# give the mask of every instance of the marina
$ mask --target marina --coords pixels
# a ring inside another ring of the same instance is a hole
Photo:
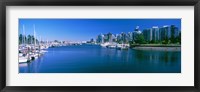
[[[34,35],[34,39],[31,39],[30,43],[27,43],[25,32],[25,27],[23,24],[23,35],[24,35],[21,40],[21,44],[19,46],[19,63],[22,63],[31,62],[31,61],[36,59],[46,53],[44,52],[48,52],[45,50],[47,49],[51,46],[47,43],[49,42],[44,43],[43,44],[41,40],[39,41],[36,40],[36,38],[35,25],[33,25],[34,31],[33,29]]]
[[[19,34],[18,58],[19,66],[19,73],[181,73],[181,23],[180,19],[113,19],[20,19]],[[147,22],[149,22],[148,26],[144,26]]]
[[[26,36],[21,38],[21,43],[19,46],[19,66],[20,73],[48,73],[46,72],[55,73],[144,73],[150,73],[152,72],[157,73],[162,72],[169,73],[167,72],[174,73],[180,73],[181,57],[180,46],[175,44],[165,44],[167,45],[159,44],[138,44],[140,45],[135,44],[134,46],[127,43],[119,43],[111,41],[107,42],[98,43],[94,42],[78,42],[56,41],[58,40],[52,41],[44,41],[36,39],[37,37],[35,30],[35,26],[34,25],[33,37],[27,42]],[[147,70],[141,67],[149,67]],[[159,69],[154,70],[154,67],[158,67]],[[48,66],[50,64],[55,66]],[[46,67],[44,68],[39,68],[37,67]],[[46,64],[40,64],[43,62]],[[24,33],[23,35],[25,35],[25,31]],[[51,67],[51,69],[47,68]]]

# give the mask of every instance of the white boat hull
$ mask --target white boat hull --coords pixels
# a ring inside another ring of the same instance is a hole
[[[28,59],[24,58],[19,58],[19,63],[24,63],[28,61]]]

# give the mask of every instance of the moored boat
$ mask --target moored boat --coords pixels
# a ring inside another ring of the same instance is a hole
[[[122,50],[128,50],[129,46],[129,44],[117,44],[117,49]]]
[[[19,56],[19,63],[24,63],[28,61],[29,60],[25,57],[21,56],[20,58]]]
[[[105,47],[109,45],[109,43],[108,42],[100,44],[102,47]]]

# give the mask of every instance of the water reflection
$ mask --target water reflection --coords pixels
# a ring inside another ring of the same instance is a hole
[[[22,72],[34,73],[38,73],[41,67],[41,63],[43,62],[43,58],[41,57],[36,60],[32,62],[24,63],[20,63],[19,65],[21,73]]]
[[[147,61],[157,63],[160,62],[169,63],[174,62],[178,62],[180,58],[180,52],[165,51],[149,51],[139,50],[135,50],[135,54],[132,55],[136,55],[134,57],[138,60],[136,61],[140,61],[149,60]]]

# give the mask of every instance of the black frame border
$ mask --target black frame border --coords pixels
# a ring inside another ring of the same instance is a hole
[[[91,92],[95,91],[100,92],[108,92],[112,91],[121,92],[125,92],[123,91],[130,92],[136,91],[143,92],[174,92],[200,92],[200,62],[199,64],[200,59],[198,55],[200,51],[199,47],[200,45],[200,16],[200,0],[109,0],[103,1],[105,0],[0,0],[0,53],[0,91],[5,92],[29,92],[29,91],[33,92],[37,91],[38,92],[67,92],[65,91],[74,92]],[[195,82],[194,86],[65,86],[67,87],[61,86],[10,86],[6,86],[6,6],[194,6],[194,27],[195,31],[194,38],[194,73],[194,82]]]

